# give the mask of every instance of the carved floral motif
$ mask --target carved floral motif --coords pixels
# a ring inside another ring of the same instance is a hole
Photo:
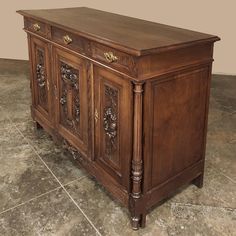
[[[70,83],[72,87],[73,87],[77,90],[79,89],[78,84],[78,77],[76,72],[75,69],[74,69],[70,66],[63,62],[61,64],[61,77],[66,83]]]
[[[61,95],[60,102],[62,106],[63,115],[62,116],[62,120],[64,121],[64,125],[69,126],[69,128],[71,128],[73,132],[77,132],[78,131],[78,127],[80,120],[80,104],[79,77],[78,78],[79,73],[80,72],[67,64],[63,62],[61,62],[61,67],[60,67],[62,83],[62,91]],[[68,99],[72,100],[72,104],[68,104]]]
[[[43,107],[47,112],[48,110],[48,102],[47,87],[45,86],[47,82],[46,73],[44,53],[44,49],[40,48],[39,47],[36,51],[36,79],[38,87],[38,101],[41,107]]]
[[[38,50],[37,53],[37,55],[38,59],[37,57],[38,64],[37,62],[36,69],[37,81],[40,88],[44,87],[46,82],[45,81],[45,70],[44,59],[44,55],[42,50]]]
[[[117,115],[117,109],[118,95],[118,91],[108,86],[105,86],[105,90],[106,104],[107,104],[104,109],[103,122],[103,126],[107,137],[106,142],[106,153],[109,155],[117,149],[117,124],[118,120]]]

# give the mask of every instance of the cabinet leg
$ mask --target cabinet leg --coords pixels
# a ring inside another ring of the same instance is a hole
[[[193,184],[197,186],[198,188],[202,188],[203,186],[203,178],[204,174],[199,175],[197,178],[196,177],[193,181]]]
[[[34,121],[35,126],[36,130],[42,129],[42,127],[38,122]]]
[[[133,230],[137,230],[140,228],[138,227],[144,228],[146,223],[146,213],[143,213],[143,214],[136,216],[132,216],[131,219],[132,228]]]
[[[140,216],[132,216],[131,219],[131,223],[133,231],[134,230],[138,230],[140,225]]]

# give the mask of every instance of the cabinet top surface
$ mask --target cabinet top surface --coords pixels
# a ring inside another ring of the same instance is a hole
[[[24,16],[40,20],[55,26],[64,27],[65,29],[97,41],[104,42],[108,45],[131,52],[135,55],[141,55],[160,52],[171,49],[184,47],[189,45],[206,42],[213,42],[220,39],[216,36],[202,33],[161,24],[130,17],[88,8],[84,7],[79,7],[77,8],[54,9],[34,10],[21,10],[17,12]]]

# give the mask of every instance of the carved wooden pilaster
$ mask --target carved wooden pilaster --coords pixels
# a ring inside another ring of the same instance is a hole
[[[142,165],[142,97],[143,87],[142,89],[143,84],[138,83],[134,85],[134,136],[133,149],[132,170],[132,178],[133,182],[132,191],[132,197],[136,199],[140,198],[141,194],[141,183],[143,170]]]
[[[133,149],[132,170],[132,190],[131,195],[134,201],[140,200],[141,196],[141,187],[143,172],[142,150],[142,106],[143,94],[142,96],[143,88],[143,84],[141,83],[135,83],[134,86],[134,129],[133,138],[134,136],[133,143]],[[138,229],[139,227],[140,222],[141,218],[141,215],[136,213],[135,209],[134,208],[133,213],[131,218],[133,230],[134,229]]]

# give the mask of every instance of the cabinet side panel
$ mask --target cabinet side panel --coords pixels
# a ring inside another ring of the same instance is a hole
[[[197,65],[211,62],[212,60],[213,45],[210,43],[202,45],[202,44],[184,48],[185,49],[180,49],[172,50],[165,52],[157,54],[149,55],[144,56],[139,59],[138,68],[139,78],[151,78],[157,76],[163,75],[167,73],[176,71],[178,69],[190,67]]]
[[[152,148],[151,155],[151,187],[153,188],[175,176],[188,167],[189,167],[203,158],[204,131],[205,117],[205,110],[207,99],[208,67],[204,67],[204,68],[180,74],[159,83],[153,83],[152,88],[153,99],[152,116],[153,125],[151,143]]]

